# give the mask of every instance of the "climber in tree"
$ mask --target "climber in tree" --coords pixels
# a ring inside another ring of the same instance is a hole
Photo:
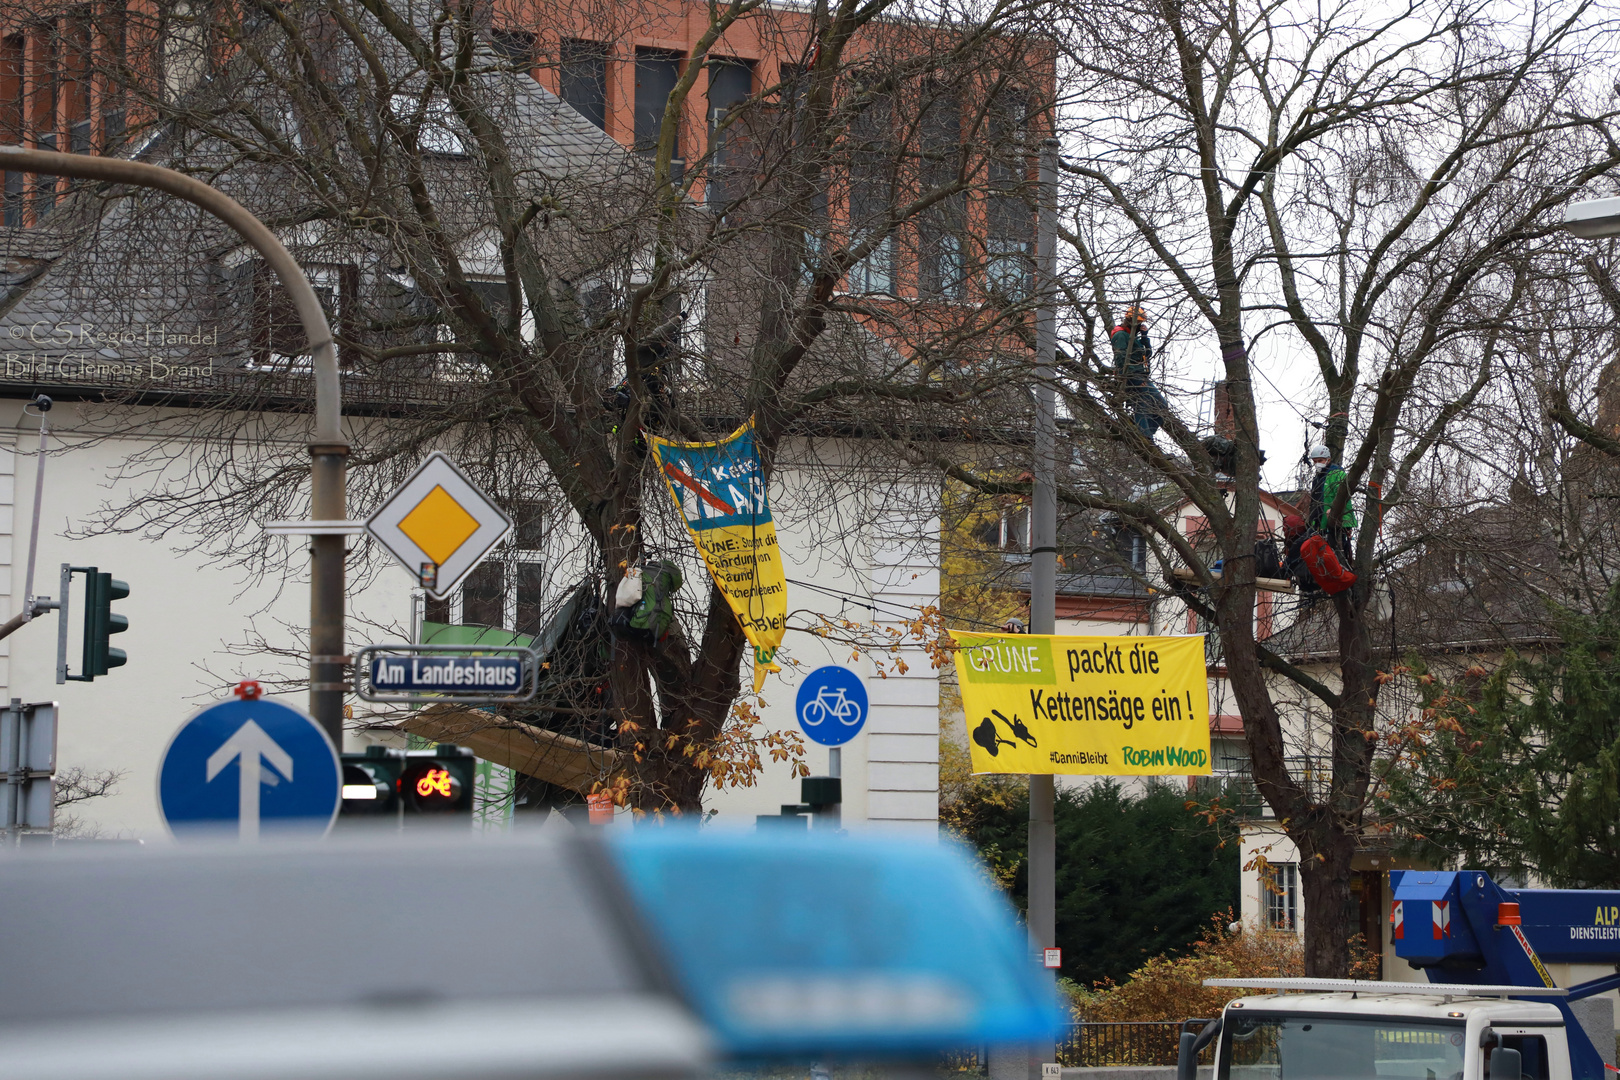
[[[1161,426],[1169,408],[1166,400],[1151,378],[1149,366],[1152,356],[1152,347],[1147,333],[1145,313],[1141,306],[1133,305],[1126,309],[1121,323],[1112,330],[1111,341],[1116,369],[1124,381],[1125,399],[1132,412],[1134,422],[1144,437],[1151,440]]]
[[[1284,550],[1283,555],[1283,571],[1286,577],[1292,579],[1301,593],[1319,593],[1320,588],[1306,566],[1302,552],[1302,546],[1309,533],[1304,519],[1296,514],[1288,514],[1283,519]]]
[[[1322,533],[1347,568],[1350,564],[1351,532],[1358,523],[1347,496],[1342,515],[1337,522],[1328,522],[1328,513],[1346,479],[1346,474],[1342,466],[1332,460],[1332,456],[1326,444],[1317,444],[1310,449],[1309,455],[1312,465],[1311,498],[1309,512],[1309,526]]]

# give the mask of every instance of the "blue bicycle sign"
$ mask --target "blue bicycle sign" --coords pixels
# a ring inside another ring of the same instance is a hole
[[[796,699],[796,709],[801,728],[811,741],[828,746],[838,746],[850,741],[863,727],[869,708],[868,696],[861,678],[849,669],[836,665],[828,665],[815,670],[807,676],[799,688]]]
[[[858,703],[849,699],[845,688],[840,687],[835,691],[823,686],[814,697],[803,706],[800,717],[802,725],[807,729],[828,722],[836,721],[847,726],[861,726],[864,712]]]

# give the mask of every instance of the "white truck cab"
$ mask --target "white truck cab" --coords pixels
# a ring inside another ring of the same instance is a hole
[[[1217,1040],[1214,1058],[1214,1080],[1573,1080],[1564,1017],[1557,1007],[1545,1000],[1509,999],[1505,993],[1524,993],[1523,988],[1380,983],[1345,980],[1300,979],[1296,980],[1208,980],[1215,985],[1295,984],[1302,992],[1249,996],[1229,1002],[1220,1019],[1195,1038],[1185,1036],[1182,1071],[1185,1078],[1199,1050],[1213,1038]],[[1346,986],[1327,993],[1324,984]]]

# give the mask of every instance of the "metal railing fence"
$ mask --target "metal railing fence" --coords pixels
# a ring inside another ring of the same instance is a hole
[[[1176,1066],[1179,1053],[1179,1036],[1183,1029],[1197,1033],[1208,1020],[1191,1019],[1184,1021],[1143,1022],[1081,1022],[1068,1025],[1057,1042],[1057,1060],[1062,1065],[1068,1067],[1148,1066]],[[984,1048],[966,1048],[945,1053],[941,1065],[946,1072],[987,1074],[988,1058]],[[1198,1060],[1201,1065],[1213,1064],[1212,1043],[1200,1052]]]

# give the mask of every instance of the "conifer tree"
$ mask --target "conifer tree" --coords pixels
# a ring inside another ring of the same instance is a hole
[[[1596,614],[1559,613],[1560,646],[1541,654],[1509,652],[1494,673],[1474,665],[1452,680],[1421,669],[1415,671],[1424,690],[1422,713],[1398,732],[1399,753],[1391,759],[1387,798],[1407,847],[1430,858],[1534,875],[1559,888],[1613,887],[1620,879],[1620,589],[1616,589]]]

